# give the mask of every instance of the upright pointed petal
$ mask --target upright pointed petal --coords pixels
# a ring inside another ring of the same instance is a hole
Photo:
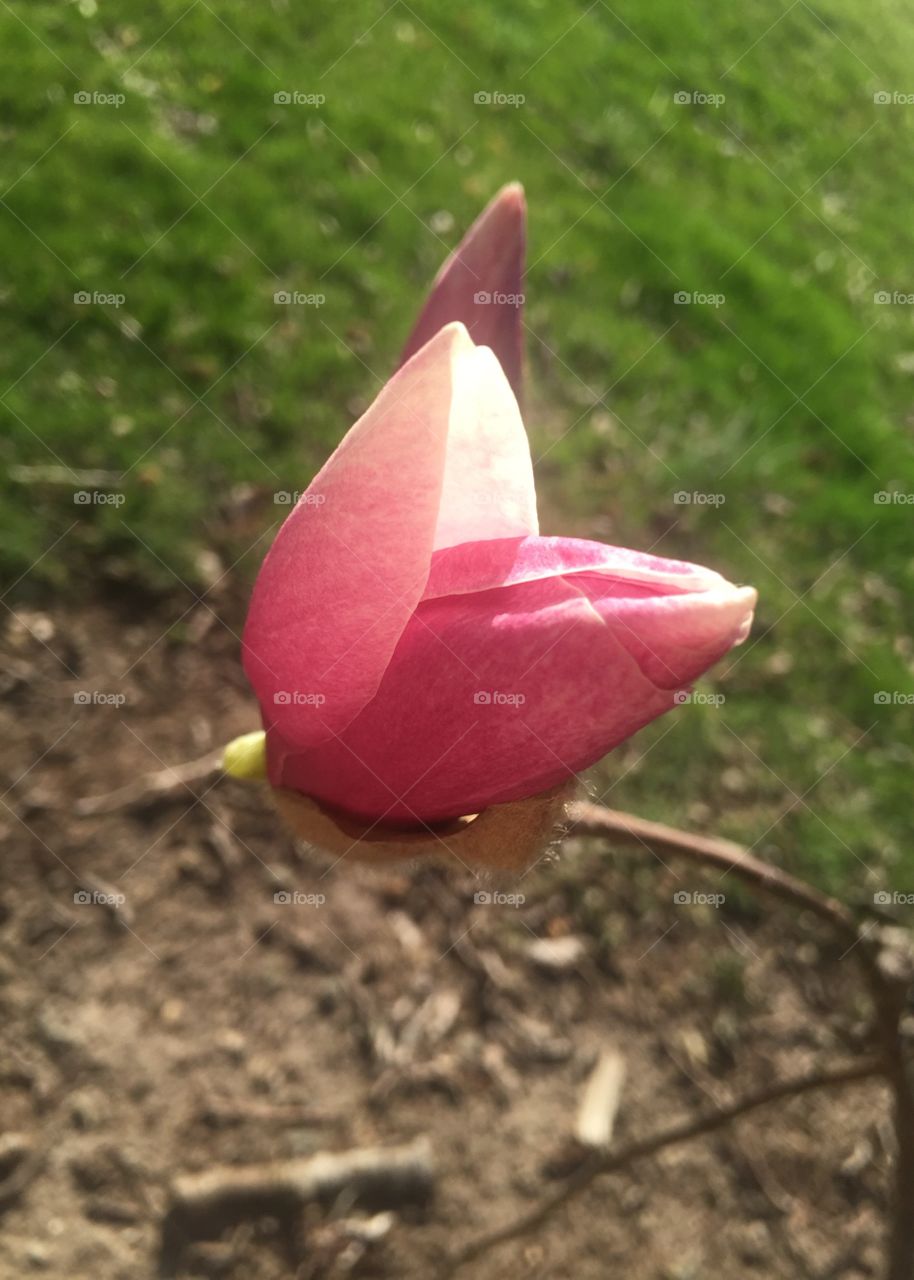
[[[279,721],[295,742],[319,741],[344,727],[372,696],[400,636],[423,592],[438,522],[455,378],[455,364],[473,347],[460,325],[444,329],[394,377],[324,465],[283,525],[258,574],[244,634],[244,667],[269,722]]]
[[[521,302],[524,270],[526,210],[523,189],[517,182],[503,187],[474,223],[438,273],[430,295],[403,352],[402,363],[408,359],[443,326],[453,321],[462,321],[477,345],[488,346],[495,352],[519,401],[522,397],[523,311]]]
[[[402,633],[422,596],[434,548],[464,541],[523,536],[536,531],[535,497],[529,448],[517,405],[500,365],[489,350],[476,347],[461,324],[451,324],[440,332],[395,375],[324,466],[280,531],[258,575],[244,636],[244,664],[269,726],[280,727],[287,740],[302,748],[340,732],[373,696]]]
[[[454,382],[452,411],[440,511],[434,542],[435,550],[463,544],[535,535],[538,530],[535,487],[529,444],[517,402],[499,363],[489,348],[476,347],[461,360]]]

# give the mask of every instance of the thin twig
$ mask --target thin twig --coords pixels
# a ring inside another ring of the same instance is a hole
[[[745,1097],[730,1105],[690,1121],[684,1121],[648,1138],[635,1141],[609,1154],[594,1153],[578,1166],[560,1188],[529,1211],[471,1241],[445,1262],[440,1271],[440,1280],[445,1280],[465,1265],[497,1246],[536,1230],[555,1214],[557,1210],[601,1176],[617,1172],[635,1161],[655,1154],[662,1149],[714,1132],[755,1109],[816,1090],[844,1085],[886,1073],[886,1062],[881,1058],[869,1057],[843,1067],[809,1074],[791,1081],[786,1081]]]
[[[582,801],[571,806],[569,833],[598,836],[670,854],[690,857],[726,873],[732,872],[774,896],[814,912],[855,943],[859,936],[854,916],[842,903],[781,869],[757,858],[741,845],[724,839],[687,833],[663,824]]]
[[[198,758],[154,772],[144,774],[135,780],[111,792],[79,799],[71,807],[80,817],[114,812],[143,805],[151,801],[192,795],[189,784],[205,781],[215,777],[222,767],[223,751],[218,749]]]
[[[777,867],[759,860],[740,844],[718,838],[690,834],[655,822],[588,803],[571,805],[570,829],[580,834],[600,836],[673,856],[684,856],[714,868],[736,873],[745,881],[783,901],[811,911],[830,925],[845,944],[845,955],[852,953],[860,966],[869,987],[874,1007],[876,1031],[883,1057],[885,1073],[893,1092],[893,1121],[899,1151],[895,1163],[886,1280],[910,1280],[914,1273],[914,1083],[905,1052],[905,1042],[901,1027],[914,971],[909,957],[900,956],[903,949],[873,920],[861,926],[847,906]]]

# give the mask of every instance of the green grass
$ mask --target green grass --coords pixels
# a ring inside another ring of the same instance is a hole
[[[162,587],[206,581],[201,553],[215,549],[234,576],[251,575],[280,513],[273,492],[299,489],[390,371],[435,268],[488,196],[511,177],[524,181],[530,201],[529,420],[548,531],[594,536],[708,563],[762,593],[754,642],[731,662],[723,706],[685,707],[610,759],[597,778],[615,803],[755,841],[760,849],[864,899],[880,884],[914,892],[914,861],[907,849],[913,706],[873,703],[877,691],[912,691],[912,505],[874,503],[876,491],[914,492],[911,393],[914,307],[873,304],[876,290],[914,294],[910,225],[914,105],[874,105],[875,91],[907,91],[914,37],[900,4],[721,5],[544,3],[302,6],[89,0],[67,5],[39,0],[0,9],[5,58],[0,255],[6,323],[0,351],[3,571],[19,593],[87,589],[104,577]],[[84,483],[40,478],[45,466],[107,473],[101,487],[124,494],[123,506],[73,503]],[[275,306],[278,288],[325,295],[323,306]],[[478,90],[525,95],[519,108],[476,104]],[[323,106],[274,104],[278,90],[325,95]],[[725,295],[723,305],[676,305],[677,291]],[[73,103],[78,92],[124,94],[122,106]],[[722,105],[675,103],[676,91],[726,95]],[[124,295],[124,305],[73,303],[78,291]],[[719,505],[675,502],[678,491],[722,496]]]

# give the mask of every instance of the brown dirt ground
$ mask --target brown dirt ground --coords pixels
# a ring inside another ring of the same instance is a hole
[[[617,1138],[623,1142],[787,1074],[845,1059],[865,1045],[865,1004],[852,961],[831,950],[810,921],[738,896],[729,884],[723,908],[675,908],[673,890],[722,887],[672,874],[645,854],[612,852],[576,839],[508,890],[526,895],[522,907],[475,904],[473,876],[419,864],[391,870],[328,864],[283,832],[261,789],[225,780],[137,808],[78,818],[72,802],[204,753],[256,724],[256,710],[236,663],[241,599],[194,606],[136,599],[6,615],[2,671],[3,856],[0,889],[0,1102],[5,1130],[35,1145],[34,1176],[6,1184],[0,1148],[0,1277],[124,1280],[163,1275],[269,1280],[281,1277],[431,1278],[441,1251],[525,1208],[557,1185],[582,1085],[602,1045],[617,1044],[628,1064]],[[876,1276],[880,1263],[889,1143],[883,1087],[868,1083],[766,1109],[719,1136],[671,1149],[589,1189],[533,1237],[498,1250],[459,1273],[480,1280],[529,1277],[644,1280]],[[429,1136],[437,1163],[436,1193],[427,1205],[402,1209],[378,1244],[359,1244],[360,1208],[347,1205],[291,1216],[284,1207],[228,1222],[214,1240],[183,1239],[161,1258],[170,1180],[180,1172]],[[582,959],[556,974],[536,961],[537,938],[579,938]],[[321,907],[274,904],[280,888],[326,897]],[[124,705],[73,703],[76,690],[124,694]],[[77,892],[125,894],[122,910],[74,900]]]

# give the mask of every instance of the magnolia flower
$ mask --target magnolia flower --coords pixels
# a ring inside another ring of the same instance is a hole
[[[283,525],[259,573],[244,634],[244,666],[263,711],[268,781],[283,794],[296,793],[330,813],[371,826],[426,829],[557,789],[673,705],[686,687],[748,634],[757,593],[702,567],[590,541],[539,535],[531,455],[516,396],[520,381],[523,202],[519,187],[509,187],[495,199],[442,270],[398,370],[326,463]]]

